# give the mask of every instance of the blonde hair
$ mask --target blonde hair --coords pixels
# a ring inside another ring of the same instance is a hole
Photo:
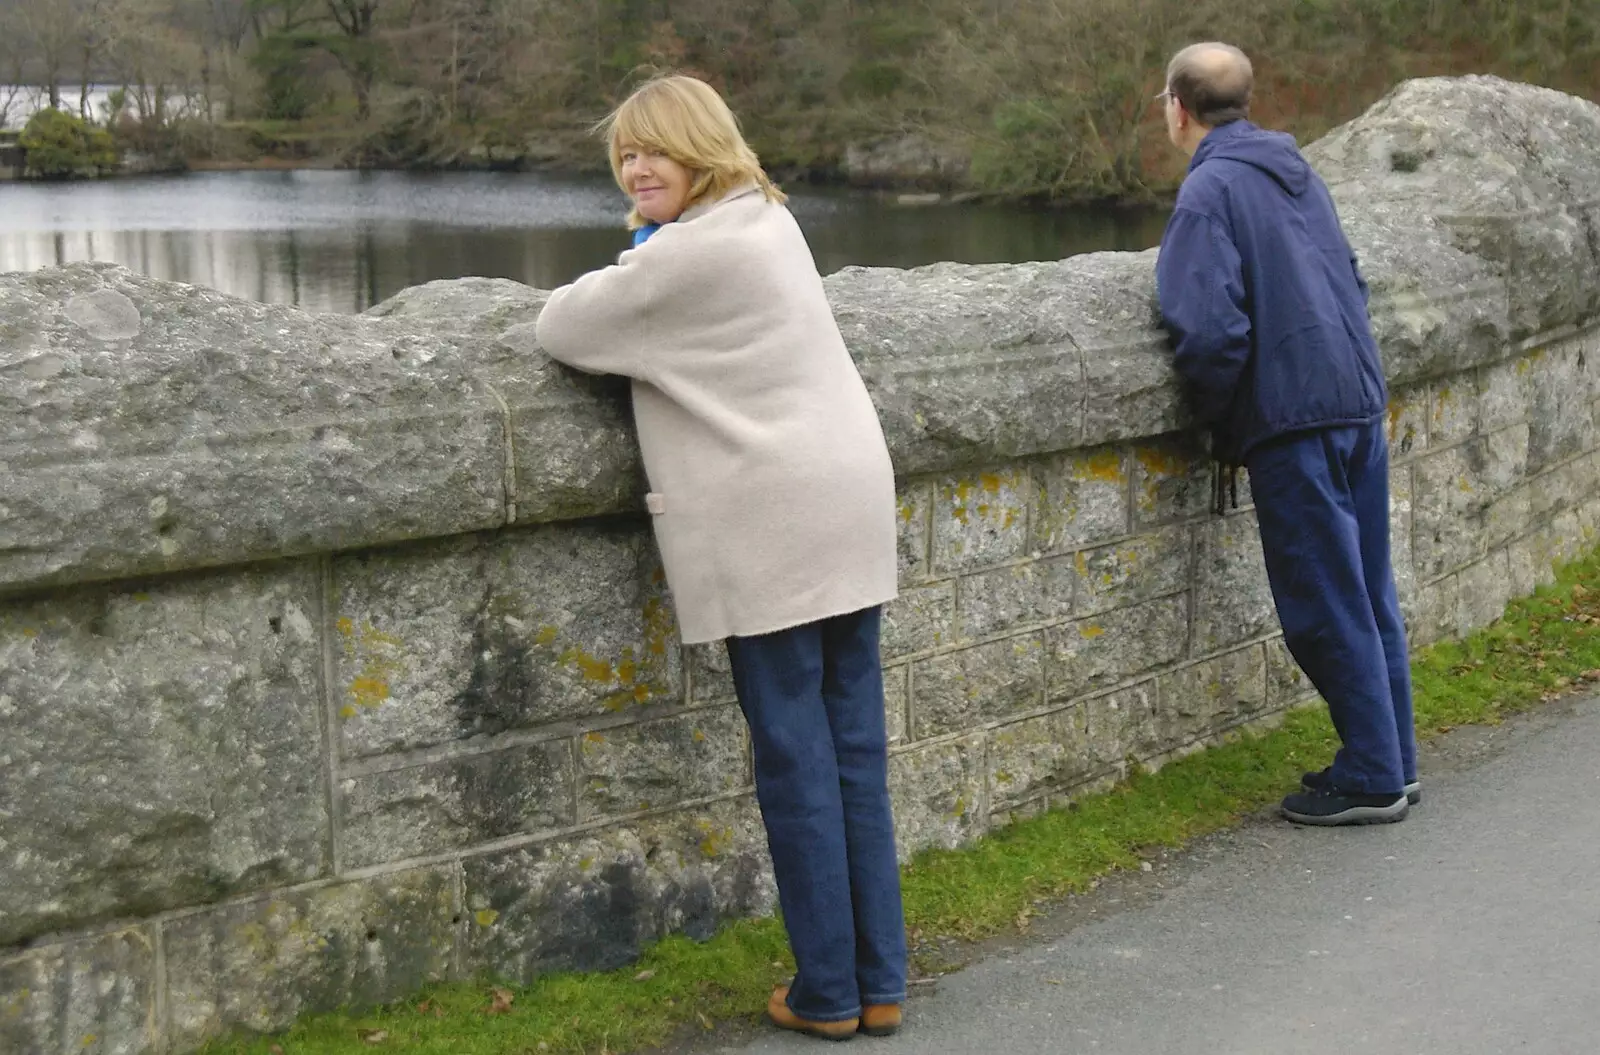
[[[745,142],[734,114],[713,87],[691,76],[659,74],[639,87],[596,128],[607,137],[611,167],[617,183],[626,191],[622,176],[622,147],[639,147],[664,154],[691,171],[692,181],[685,208],[722,197],[740,185],[754,182],[770,201],[782,204],[787,196],[771,182],[754,151]],[[632,208],[628,216],[629,229],[637,229],[649,222]]]

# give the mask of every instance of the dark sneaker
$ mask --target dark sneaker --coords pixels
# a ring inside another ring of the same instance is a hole
[[[1302,787],[1308,791],[1316,791],[1331,786],[1329,768],[1320,771],[1304,773],[1302,777]],[[1420,780],[1413,780],[1405,785],[1405,794],[1410,805],[1418,805],[1421,800]]]
[[[1314,791],[1305,791],[1290,795],[1283,800],[1280,808],[1284,817],[1294,823],[1322,826],[1358,825],[1396,822],[1404,819],[1410,807],[1406,795],[1371,795],[1348,793],[1330,786]]]

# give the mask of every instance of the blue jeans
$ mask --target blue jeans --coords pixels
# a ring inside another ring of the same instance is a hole
[[[1355,793],[1397,795],[1416,775],[1416,752],[1407,643],[1392,572],[1390,546],[1388,450],[1382,419],[1367,425],[1329,428],[1281,437],[1253,449],[1247,459],[1268,575],[1287,647],[1327,703],[1342,746],[1332,765],[1331,780],[1337,787]]]
[[[901,1003],[905,997],[907,950],[887,776],[885,708],[879,647],[881,609],[874,608],[761,636],[729,639],[727,643],[737,694],[752,733],[757,797],[765,823],[783,917],[798,969],[787,1001],[801,1018],[827,1023],[857,1017],[863,1004]]]

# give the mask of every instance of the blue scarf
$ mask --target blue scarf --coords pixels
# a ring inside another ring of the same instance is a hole
[[[632,234],[632,243],[633,247],[637,247],[641,245],[660,229],[661,225],[653,223],[647,223],[634,231]]]

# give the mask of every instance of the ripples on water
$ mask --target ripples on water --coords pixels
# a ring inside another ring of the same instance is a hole
[[[548,289],[613,260],[626,243],[619,192],[607,181],[524,174],[310,171],[203,173],[67,184],[0,184],[0,271],[26,270],[83,260],[112,261],[157,277],[207,285],[238,296],[326,311],[357,312],[406,287],[435,279],[475,275],[506,277]],[[824,274],[852,264],[911,267],[942,260],[985,262],[1055,259],[1085,251],[1145,249],[1158,243],[1165,216],[1161,210],[1082,209],[1045,211],[985,206],[906,208],[876,195],[804,189],[791,202]]]

